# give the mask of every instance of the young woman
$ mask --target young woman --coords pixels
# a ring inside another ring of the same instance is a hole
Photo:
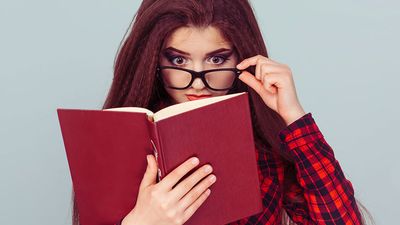
[[[117,55],[114,78],[104,108],[128,106],[145,107],[155,111],[170,105],[202,98],[246,91],[249,95],[258,164],[263,212],[230,224],[323,224],[365,224],[358,208],[351,182],[346,179],[337,160],[310,113],[304,111],[297,97],[292,73],[287,65],[277,62],[269,58],[261,33],[251,7],[247,0],[144,0],[139,8],[132,26]],[[204,165],[174,187],[183,176],[200,163],[201,159],[192,158],[183,163],[162,180],[156,184],[157,165],[154,156],[148,156],[148,166],[142,181],[136,204],[132,211],[118,222],[124,225],[183,224],[191,217],[212,192],[212,184],[218,181],[209,165]],[[77,225],[77,213],[75,209],[74,218]],[[237,70],[243,71],[239,76]]]

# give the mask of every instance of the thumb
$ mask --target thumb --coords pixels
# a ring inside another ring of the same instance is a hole
[[[158,169],[157,167],[157,163],[154,156],[152,155],[147,155],[147,167],[145,173],[141,182],[140,187],[141,189],[147,187],[151,185],[156,184],[157,174]]]

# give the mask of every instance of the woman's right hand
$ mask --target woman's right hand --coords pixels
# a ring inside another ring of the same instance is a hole
[[[202,204],[206,200],[210,193],[209,187],[214,183],[216,179],[215,175],[211,174],[213,168],[209,165],[205,165],[199,168],[189,176],[177,184],[180,179],[199,164],[199,160],[195,157],[191,158],[184,162],[171,172],[159,182],[156,182],[157,172],[157,163],[153,155],[148,155],[147,159],[148,163],[145,173],[140,185],[138,196],[135,207],[122,221],[122,225],[170,225],[168,224],[179,225],[184,224]],[[208,176],[205,180],[201,179]],[[201,180],[199,184],[196,183]]]

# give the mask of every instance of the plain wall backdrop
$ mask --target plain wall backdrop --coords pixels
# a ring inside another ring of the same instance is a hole
[[[70,1],[52,0],[30,1],[26,0],[0,1],[0,164],[0,224],[71,225],[71,180],[56,112],[56,107],[97,109],[101,108],[112,80],[114,58],[120,43],[140,3],[134,0],[107,1],[103,0]],[[258,0],[252,2],[265,39],[270,58],[291,67],[299,99],[306,112],[311,112],[326,139],[333,149],[348,179],[352,181],[357,198],[369,209],[378,224],[397,224],[399,212],[400,168],[398,139],[400,123],[399,88],[400,76],[398,67],[400,31],[396,21],[400,21],[399,1],[316,1],[266,1]]]

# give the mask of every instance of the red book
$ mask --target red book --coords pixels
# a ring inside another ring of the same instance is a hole
[[[261,194],[250,113],[247,91],[240,93],[208,98],[176,104],[153,113],[146,109],[133,107],[116,108],[107,110],[57,109],[61,129],[79,213],[81,225],[108,225],[113,224],[128,214],[135,205],[139,186],[147,167],[146,154],[156,154],[159,168],[159,180],[189,158],[196,155],[200,160],[200,165],[192,171],[205,164],[210,163],[218,180],[210,187],[211,194],[195,213],[185,224],[192,225],[223,225],[262,211]]]

